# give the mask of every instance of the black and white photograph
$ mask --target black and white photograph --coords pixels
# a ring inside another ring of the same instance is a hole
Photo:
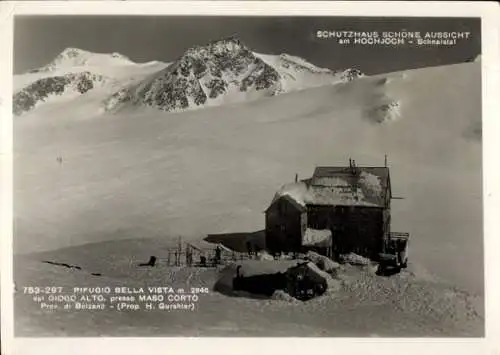
[[[14,336],[29,338],[150,337],[485,338],[485,277],[482,64],[483,35],[481,17],[448,17],[296,15],[50,15],[15,15],[13,21],[12,135],[13,211],[12,251]]]

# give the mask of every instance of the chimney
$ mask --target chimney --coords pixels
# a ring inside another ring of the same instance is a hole
[[[296,172],[295,177],[295,182],[298,182],[298,175]]]
[[[387,167],[388,166],[387,163],[388,163],[387,158],[387,154],[385,154],[384,161],[384,166]]]
[[[351,167],[351,171],[352,175],[356,175],[358,170],[356,165],[355,160],[352,160],[350,165]]]

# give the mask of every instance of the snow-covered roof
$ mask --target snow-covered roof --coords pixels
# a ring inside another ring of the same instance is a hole
[[[303,236],[302,241],[302,245],[307,246],[328,247],[332,245],[332,234],[330,230],[326,229],[319,230],[317,229],[307,228]]]
[[[302,206],[310,205],[335,205],[385,207],[386,194],[391,192],[387,189],[389,182],[389,170],[385,167],[357,167],[355,171],[348,167],[317,167],[312,178],[284,185],[277,193],[273,202],[282,197],[287,196],[295,201]]]
[[[306,206],[304,202],[301,199],[300,193],[292,194],[293,193],[288,193],[281,195],[278,193],[273,200],[271,204],[267,209],[268,211],[279,198],[286,200],[298,211],[303,212],[306,210]],[[288,191],[291,192],[293,191]]]

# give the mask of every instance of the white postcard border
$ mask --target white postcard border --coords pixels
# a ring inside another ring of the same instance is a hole
[[[2,349],[5,354],[87,354],[97,352],[118,354],[157,353],[228,353],[254,354],[258,352],[289,353],[309,351],[355,354],[391,353],[398,354],[500,354],[500,278],[496,272],[500,267],[500,259],[497,254],[500,247],[498,216],[500,216],[500,177],[497,151],[500,134],[498,114],[500,47],[499,25],[500,15],[499,7],[494,2],[396,2],[392,1],[320,2],[309,2],[175,1],[169,2],[147,1],[88,1],[42,1],[38,2],[0,2],[0,79],[0,197],[1,258],[2,286]],[[12,186],[13,182],[12,171],[12,63],[13,17],[19,15],[242,15],[263,16],[267,15],[405,17],[482,17],[483,158],[484,224],[485,261],[486,337],[477,339],[447,338],[320,338],[111,338],[13,338],[12,261]]]

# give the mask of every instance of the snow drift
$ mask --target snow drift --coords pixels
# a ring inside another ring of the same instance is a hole
[[[311,260],[318,268],[330,274],[334,273],[340,266],[339,264],[329,258],[325,256],[312,251],[310,251],[306,254],[307,259]]]

